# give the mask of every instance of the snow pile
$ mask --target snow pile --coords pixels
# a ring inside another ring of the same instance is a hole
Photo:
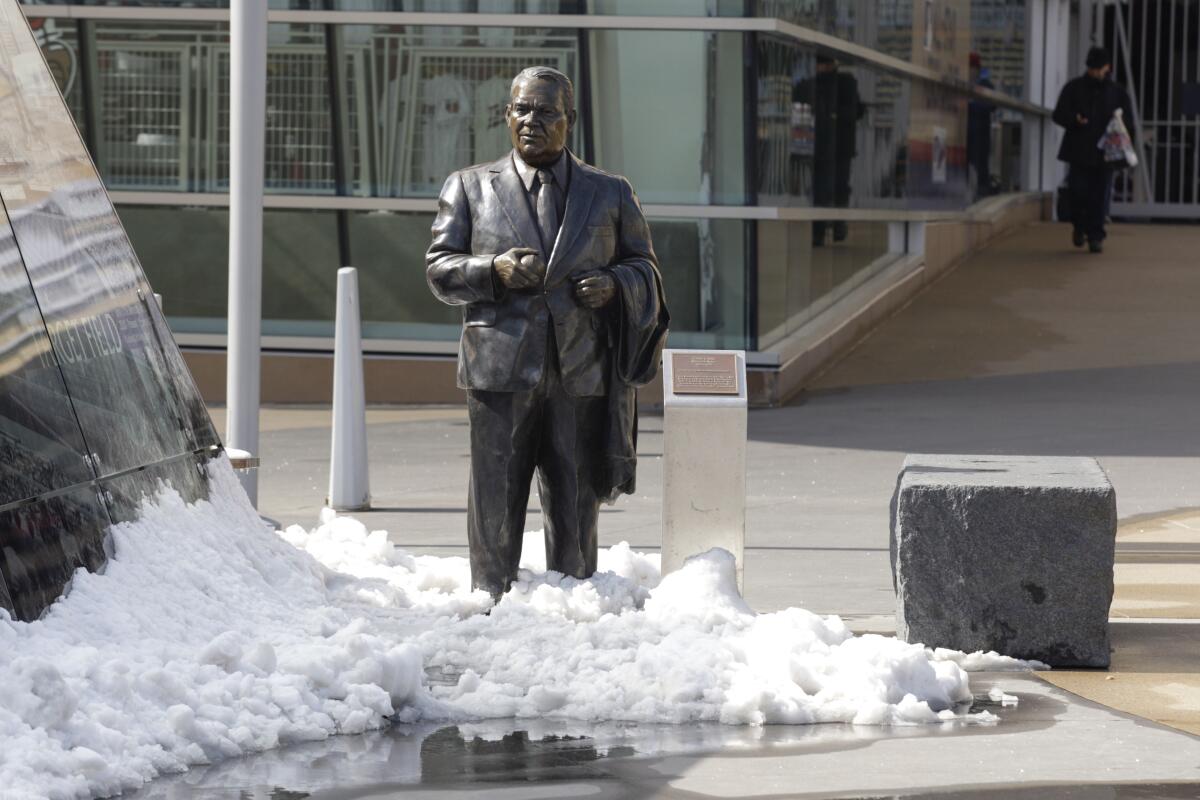
[[[277,536],[264,530],[227,464],[212,465],[212,498],[188,507],[169,487],[145,505],[140,520],[113,527],[116,556],[102,575],[78,572],[69,594],[40,621],[26,625],[0,614],[0,780],[6,798],[95,796],[132,788],[158,775],[284,744],[379,728],[388,720],[460,720],[523,716],[605,721],[766,723],[920,723],[961,718],[970,694],[961,654],[933,652],[889,638],[852,635],[837,617],[822,618],[800,609],[757,615],[737,595],[732,557],[720,550],[705,554],[660,582],[657,556],[634,553],[625,544],[601,552],[600,573],[585,582],[545,571],[539,536],[528,539],[520,583],[493,610],[487,593],[471,591],[466,559],[412,556],[352,519],[326,515],[311,533],[294,526]],[[992,655],[970,666],[1023,669],[1023,663]]]
[[[225,461],[213,469],[212,500],[189,508],[174,491],[164,489],[138,522],[112,528],[116,557],[101,576],[77,571],[68,596],[35,624],[13,622],[0,610],[0,779],[6,797],[87,797],[135,787],[159,774],[288,743],[377,728],[398,708],[418,717],[423,699],[421,656],[412,646],[382,635],[363,619],[327,602],[325,567],[263,529]]]
[[[504,599],[489,617],[474,616],[451,626],[434,626],[413,639],[429,667],[440,667],[460,676],[454,686],[433,686],[435,697],[476,717],[519,716],[677,723],[700,720],[742,723],[850,722],[870,724],[931,722],[954,717],[953,705],[970,700],[967,676],[954,662],[932,660],[923,647],[876,636],[854,637],[837,617],[821,618],[800,608],[756,616],[737,595],[732,556],[716,550],[694,560],[650,591],[619,573],[587,581],[532,577]]]

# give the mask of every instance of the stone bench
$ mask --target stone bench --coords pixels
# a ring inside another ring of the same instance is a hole
[[[1115,492],[1098,462],[1090,458],[938,455],[908,455],[899,478],[891,509],[891,559],[896,596],[897,635],[906,641],[966,651],[987,650],[1057,666],[1107,667],[1110,659],[1108,615],[1112,597],[1116,523]]]

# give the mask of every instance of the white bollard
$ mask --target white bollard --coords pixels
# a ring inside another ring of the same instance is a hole
[[[328,504],[336,510],[365,510],[370,508],[365,413],[365,396],[362,355],[361,325],[356,268],[346,267],[338,270],[337,283],[331,456]]]
[[[681,567],[686,558],[718,547],[729,551],[736,559],[738,588],[742,590],[745,533],[747,406],[744,351],[665,350],[663,356],[664,404],[662,570],[664,575]]]

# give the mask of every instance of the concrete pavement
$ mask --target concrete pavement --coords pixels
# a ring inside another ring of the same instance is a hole
[[[761,611],[794,605],[843,616],[856,630],[891,632],[893,603],[888,556],[888,501],[906,452],[1096,456],[1116,486],[1120,519],[1112,671],[1056,672],[1042,676],[1067,690],[1181,730],[1200,734],[1200,509],[1200,317],[1195,310],[1200,294],[1200,227],[1115,226],[1102,256],[1072,250],[1066,227],[1044,223],[1009,234],[952,272],[883,325],[790,407],[751,412],[748,460],[747,601]],[[374,511],[358,515],[371,527],[387,529],[396,543],[422,554],[465,554],[465,499],[468,449],[465,413],[460,408],[388,409],[367,414]],[[1093,756],[1128,716],[1098,708],[1100,716],[1054,734],[1020,758],[1035,760],[1041,782],[1200,781],[1200,740],[1147,722],[1120,729],[1122,747],[1104,751],[1102,770]],[[329,410],[284,407],[263,411],[261,510],[282,523],[313,524],[326,492]],[[654,549],[660,542],[661,417],[642,418],[638,492],[602,512],[602,545],[626,539],[637,549]],[[878,784],[860,780],[851,760],[832,759],[829,787],[933,789],[1005,782],[966,737],[957,767],[933,770],[925,783],[894,783],[901,765],[938,761],[937,748],[923,754],[896,743],[871,748],[896,770]],[[721,783],[720,769],[739,769],[734,755],[712,755],[687,768],[700,779],[686,786],[704,797],[784,791],[783,783]],[[1060,722],[1081,708],[1079,699],[1058,690],[1024,689],[1031,697],[1050,691],[1071,713],[1051,715]],[[1152,767],[1138,752],[1144,746],[1169,749],[1179,760]],[[807,769],[798,762],[763,765],[787,775]],[[535,496],[528,527],[539,526]],[[1034,775],[1013,769],[1010,784]]]

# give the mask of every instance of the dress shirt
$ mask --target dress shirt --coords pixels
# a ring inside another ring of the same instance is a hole
[[[548,168],[554,177],[553,193],[558,222],[561,227],[565,208],[566,194],[568,190],[570,174],[569,158],[565,149],[557,161]],[[538,194],[541,190],[539,185],[535,186],[538,168],[525,163],[515,151],[512,155],[515,166],[526,191],[530,204],[530,209],[536,209]]]

